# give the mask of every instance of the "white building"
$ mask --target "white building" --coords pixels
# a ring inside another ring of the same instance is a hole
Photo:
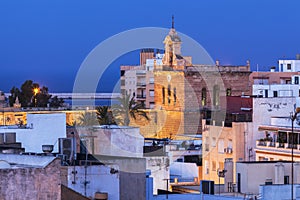
[[[274,162],[276,161],[270,162],[261,161],[259,162],[240,162],[236,163],[237,190],[237,192],[244,193],[244,194],[251,193],[258,196],[260,192],[258,187],[261,185],[279,185],[291,184],[291,162]],[[300,163],[294,163],[294,184],[300,184],[300,172],[299,174],[300,167]],[[285,197],[277,198],[278,199],[289,199],[290,195],[286,195]],[[289,185],[289,189],[287,192],[288,194],[291,187],[291,185]],[[273,197],[269,199],[274,199]],[[259,176],[258,174],[259,171]]]
[[[23,126],[17,127],[19,126],[5,126],[0,128],[0,134],[4,134],[3,135],[5,139],[5,133],[15,133],[15,142],[20,142],[25,150],[27,152],[42,153],[42,145],[54,145],[53,152],[58,152],[58,138],[66,138],[66,113],[49,113],[47,114],[27,114],[27,126],[23,127]]]
[[[288,97],[284,98],[257,98],[253,99],[253,136],[252,141],[256,143],[251,145],[254,147],[256,160],[265,160],[273,161],[280,160],[291,160],[291,150],[292,138],[294,138],[294,159],[300,162],[300,128],[295,119],[294,124],[294,135],[293,137],[291,126],[292,122],[290,117],[292,112],[294,112],[296,104],[296,98],[292,97]]]
[[[111,199],[116,200],[120,199],[120,182],[119,167],[116,165],[96,165],[92,166],[88,166],[86,169],[85,166],[72,166],[68,167],[68,187],[77,192],[83,195],[88,197],[93,198],[97,192],[107,195],[107,199]],[[74,175],[74,169],[76,173]]]
[[[299,72],[300,70],[300,54],[298,54],[297,53],[295,61],[294,59],[283,59],[278,61],[279,71],[280,72]]]

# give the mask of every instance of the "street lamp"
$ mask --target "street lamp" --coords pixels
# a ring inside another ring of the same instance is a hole
[[[294,113],[291,117],[292,127],[292,136],[291,141],[292,139],[291,145],[292,149],[291,150],[291,161],[292,159],[291,164],[291,200],[293,200],[293,193],[294,177],[294,154],[293,156],[294,152],[293,150],[294,148],[294,122],[296,118],[298,113],[300,113],[300,107],[297,107]]]
[[[37,106],[37,96],[36,98],[37,94],[41,91],[40,90],[39,88],[35,88],[33,89],[34,97],[34,103],[36,108]]]

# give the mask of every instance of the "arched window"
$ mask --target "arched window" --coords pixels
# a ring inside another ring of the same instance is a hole
[[[227,88],[226,91],[226,96],[231,96],[231,88]]]
[[[172,103],[171,102],[171,87],[172,86],[168,85],[168,104]]]
[[[215,85],[213,88],[213,105],[215,106],[219,106],[220,104],[220,99],[219,94],[220,90],[218,85]]]
[[[202,106],[206,106],[206,102],[207,104],[206,100],[207,102],[206,98],[207,100],[206,92],[206,88],[202,88],[201,95],[201,104]]]
[[[177,99],[176,92],[176,88],[174,86],[173,90],[174,104],[175,106],[176,104]]]
[[[162,87],[162,104],[165,104],[165,89],[166,88]]]

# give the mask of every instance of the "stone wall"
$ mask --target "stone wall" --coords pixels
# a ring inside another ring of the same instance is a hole
[[[39,199],[61,199],[61,182],[60,160],[55,158],[47,167],[43,168],[37,168],[31,167],[11,169],[0,169],[0,195],[1,199],[7,199],[22,200],[26,199],[30,200]]]

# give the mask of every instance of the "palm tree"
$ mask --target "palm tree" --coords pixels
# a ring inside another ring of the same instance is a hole
[[[79,121],[78,124],[82,126],[89,126],[98,125],[97,117],[95,113],[94,112],[90,112],[86,111],[82,113],[81,113],[79,117]]]
[[[116,124],[116,123],[113,118],[112,112],[109,106],[98,106],[97,105],[96,110],[97,119],[100,125],[109,125]]]
[[[135,102],[134,97],[130,97],[130,95],[126,94],[121,97],[117,98],[120,104],[113,105],[113,112],[117,115],[116,120],[119,120],[120,123],[126,126],[127,126],[130,124],[131,118],[135,120],[136,120],[139,115],[147,120],[149,120],[149,117],[148,117],[146,112],[142,110],[140,110],[144,108],[144,105],[140,103]]]

